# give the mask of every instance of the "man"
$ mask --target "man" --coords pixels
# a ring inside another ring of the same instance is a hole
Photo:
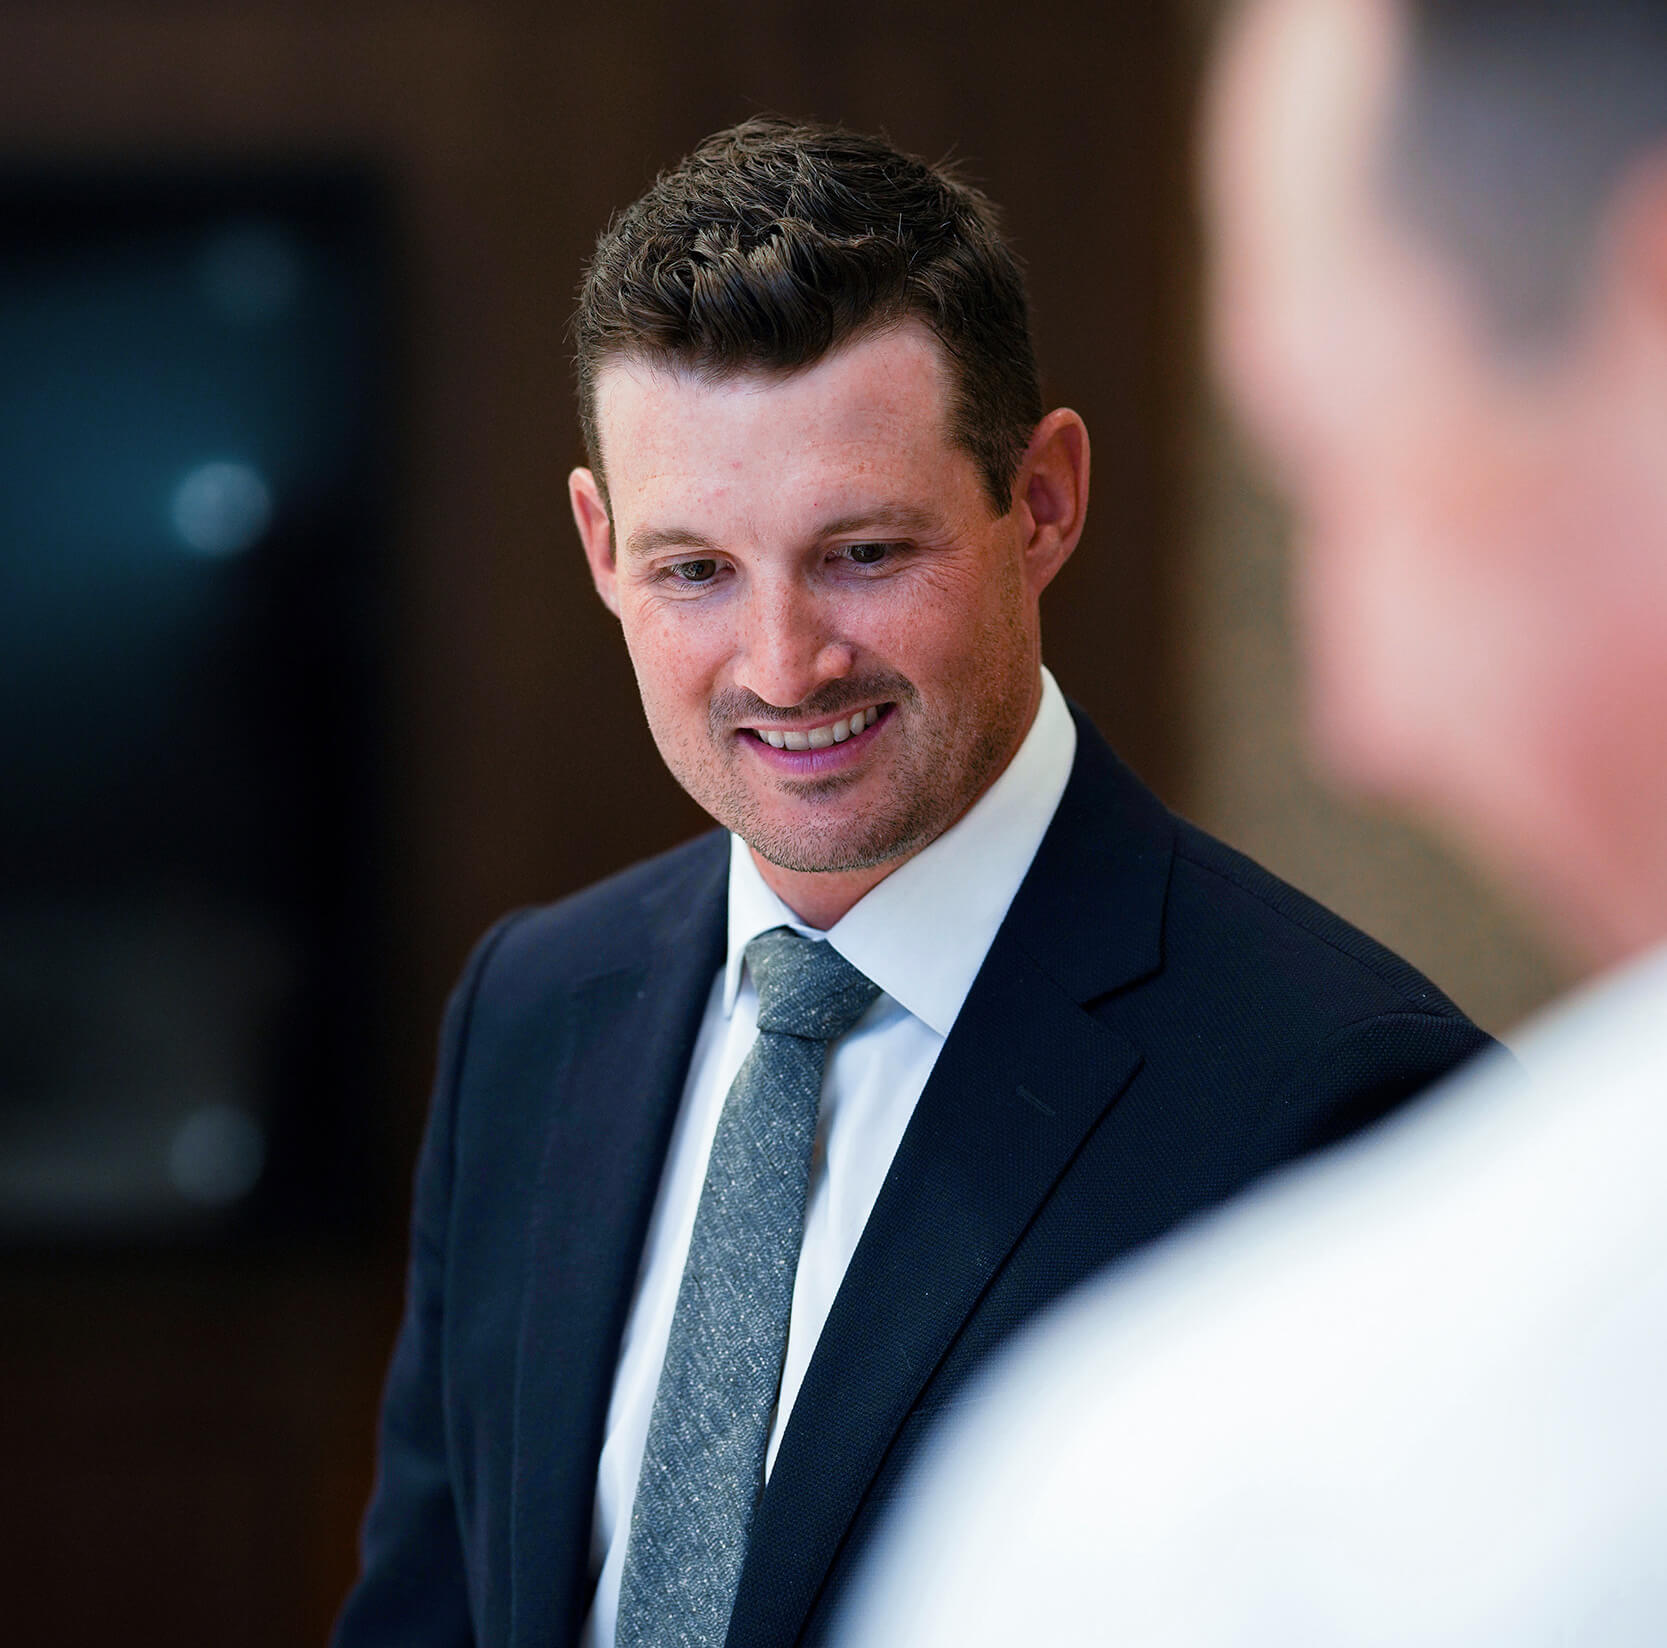
[[[976,191],[871,139],[761,119],[711,138],[619,218],[600,239],[576,319],[581,408],[591,462],[572,476],[573,513],[599,595],[620,621],[657,745],[677,778],[727,828],[563,902],[503,923],[472,960],[451,1009],[416,1197],[409,1306],[387,1389],[380,1479],[364,1532],[365,1575],[341,1622],[339,1642],[788,1645],[818,1636],[896,1476],[971,1369],[1039,1307],[1104,1263],[1298,1151],[1372,1119],[1485,1042],[1429,984],[1356,932],[1165,812],[1070,710],[1041,664],[1037,599],[1081,536],[1089,446],[1079,417],[1040,406],[1020,269]]]
[[[1667,1629],[1667,346],[1667,9],[1617,0],[1258,0],[1230,31],[1210,109],[1215,341],[1228,388],[1288,482],[1300,519],[1299,577],[1318,741],[1340,772],[1442,819],[1536,902],[1578,955],[1615,970],[1517,1044],[1533,1090],[1504,1093],[1496,1070],[1470,1073],[1336,1160],[1305,1169],[1096,1288],[1039,1336],[987,1392],[988,1411],[956,1436],[850,1628],[851,1643],[934,1648],[1027,1641],[1124,1645],[1660,1644]]]

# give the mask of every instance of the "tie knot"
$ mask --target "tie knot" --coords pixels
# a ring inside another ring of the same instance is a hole
[[[825,941],[807,939],[783,926],[756,936],[746,947],[746,959],[759,995],[758,1029],[826,1043],[848,1031],[879,993],[879,988]]]

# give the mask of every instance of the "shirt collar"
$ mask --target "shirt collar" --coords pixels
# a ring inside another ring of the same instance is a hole
[[[878,884],[826,933],[807,927],[765,883],[744,841],[732,834],[729,886],[729,944],[723,995],[724,1014],[732,1013],[740,985],[746,945],[761,932],[784,925],[812,938],[823,938],[886,993],[940,1036],[947,1036],[1057,808],[1075,759],[1076,729],[1057,683],[1044,667],[1040,705],[1033,724],[1008,766],[960,820]]]

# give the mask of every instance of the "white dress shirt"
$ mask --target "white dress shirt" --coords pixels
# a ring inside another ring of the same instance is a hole
[[[1653,1648],[1667,1640],[1667,945],[1548,1016],[1517,1044],[1528,1081],[1498,1058],[1483,1062],[1354,1144],[1286,1174],[1079,1293],[995,1365],[926,1458],[833,1639],[843,1648],[1004,1648],[1011,1643],[1183,1648]]]
[[[779,925],[830,943],[883,992],[851,1031],[829,1048],[782,1381],[766,1462],[768,1472],[829,1310],[925,1083],[1063,794],[1075,756],[1076,732],[1059,687],[1044,668],[1040,707],[1031,728],[1008,767],[955,825],[884,879],[826,933],[807,928],[769,888],[742,840],[731,837],[727,962],[712,985],[666,1162],[616,1371],[599,1468],[592,1548],[600,1573],[582,1648],[612,1648],[620,1577],[645,1441],[709,1154],[726,1094],[756,1036],[757,996],[743,958],[750,939]]]

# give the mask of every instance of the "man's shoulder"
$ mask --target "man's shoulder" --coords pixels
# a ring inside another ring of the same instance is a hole
[[[1345,986],[1380,1011],[1401,1011],[1460,1019],[1460,1009],[1416,967],[1334,911],[1241,852],[1184,819],[1177,819],[1168,926],[1170,934],[1195,931],[1208,943],[1230,939],[1247,963],[1264,962],[1325,977],[1334,987]]]
[[[1260,1010],[1265,1029],[1283,1017],[1310,1033],[1329,1024],[1377,1014],[1405,1013],[1463,1021],[1455,1005],[1413,966],[1337,914],[1245,855],[1169,809],[1116,755],[1079,711],[1078,761],[1046,860],[1056,894],[1047,908],[1054,924],[1080,929],[1084,915],[1100,924],[1107,943],[1139,958],[1139,976],[1166,997],[1176,984],[1204,1012],[1220,1013],[1222,1000]],[[1068,889],[1068,903],[1060,904],[1059,887]]]
[[[1081,873],[1066,911],[1056,893],[1049,906],[1055,955],[1061,926],[1074,932],[1073,948],[1136,959],[1119,985],[1113,968],[1100,970],[1110,990],[1096,996],[1092,1010],[1142,1050],[1150,1077],[1189,1095],[1207,1095],[1213,1116],[1244,1108],[1243,1125],[1256,1130],[1245,1160],[1282,1160],[1358,1129],[1491,1044],[1490,1039],[1412,964],[1243,854],[1168,809],[1092,735],[1079,744],[1081,782],[1065,825],[1075,844],[1054,859]],[[1032,921],[1032,943],[1050,938]],[[1122,870],[1098,866],[1128,860]]]
[[[1108,1011],[1134,1029],[1149,1055],[1193,1089],[1247,1094],[1257,1117],[1254,1147],[1269,1165],[1347,1137],[1494,1044],[1445,994],[1410,963],[1252,860],[1184,821],[1177,821],[1165,914],[1162,971]]]

